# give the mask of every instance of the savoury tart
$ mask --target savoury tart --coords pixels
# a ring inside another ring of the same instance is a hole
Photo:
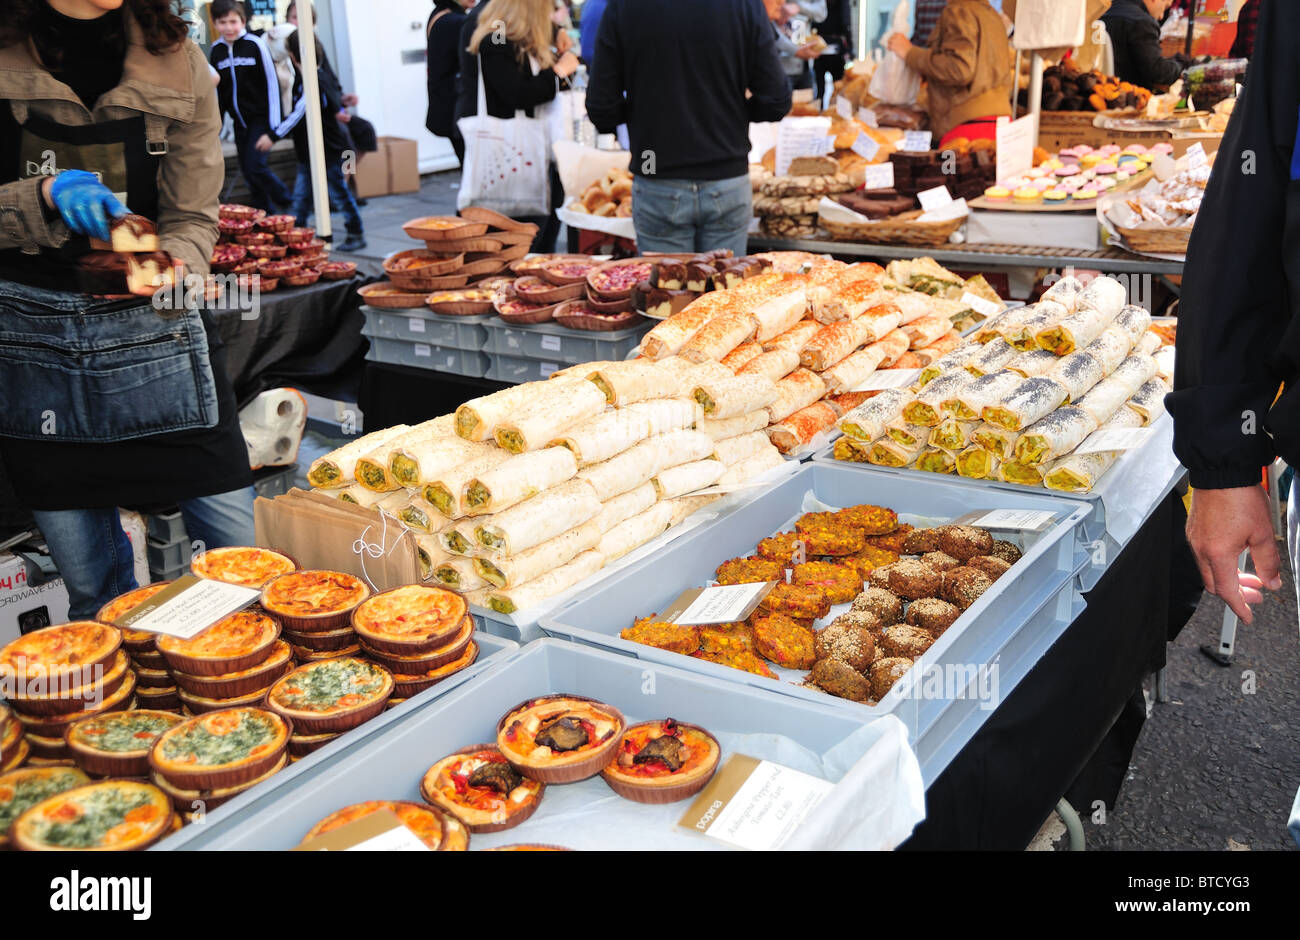
[[[40,767],[27,767],[0,774],[0,851],[8,846],[8,836],[12,823],[27,809],[57,794],[83,786],[92,782],[85,772],[75,766]]]
[[[174,671],[201,676],[221,676],[249,669],[269,658],[279,637],[280,627],[272,618],[255,610],[244,610],[226,617],[189,640],[171,636],[161,636],[157,642],[158,648]]]
[[[122,643],[122,635],[117,628],[92,621],[77,621],[38,630],[20,637],[0,649],[0,679],[15,679],[22,685],[37,684],[35,680],[46,679],[47,683],[66,688],[88,684],[99,678],[95,667],[107,668],[117,655]]]
[[[625,727],[625,720],[618,709],[586,697],[560,694],[530,699],[513,708],[497,724],[497,745],[510,764],[524,776],[547,783],[568,783],[589,778],[600,772],[613,756]]]
[[[352,623],[361,640],[373,649],[398,655],[417,656],[438,649],[452,640],[461,629],[468,610],[463,597],[444,588],[410,585],[376,595],[361,603],[352,613]]]
[[[602,771],[602,775],[611,788],[621,796],[637,802],[659,804],[678,801],[698,793],[712,778],[720,760],[720,746],[712,734],[695,725],[680,723],[670,718],[633,725],[624,732],[614,758]]]
[[[150,766],[177,788],[199,790],[233,787],[257,778],[278,762],[285,752],[292,729],[288,721],[275,713],[252,707],[241,707],[196,716],[165,732],[156,740],[149,756]]]
[[[171,585],[171,580],[143,586],[116,597],[98,611],[94,619],[105,624],[111,624]],[[122,629],[123,643],[130,651],[150,651],[155,649],[154,645],[157,634],[144,631]]]
[[[312,735],[348,730],[379,714],[394,690],[394,677],[381,667],[357,658],[345,657],[313,663],[300,667],[277,681],[266,694],[266,707],[292,721],[300,734]]]
[[[474,630],[474,620],[468,613],[461,623],[459,631],[443,646],[428,652],[415,655],[399,655],[371,648],[363,642],[362,645],[367,655],[394,674],[408,675],[423,674],[460,658],[470,643]]]
[[[90,774],[117,777],[144,777],[149,773],[148,754],[157,736],[181,723],[183,719],[174,713],[152,710],[134,710],[110,713],[80,720],[67,728],[65,739],[70,755],[79,766]]]
[[[29,808],[14,822],[10,834],[14,847],[28,851],[124,851],[144,849],[172,831],[175,819],[173,808],[165,793],[149,784],[123,780],[112,780],[86,785],[57,794]]]
[[[18,712],[17,716],[27,732],[50,737],[62,737],[69,725],[75,721],[101,714],[122,710],[131,707],[134,695],[138,690],[134,674],[128,671],[119,687],[110,694],[106,694],[99,703],[75,712],[46,715],[29,715]]]
[[[230,787],[205,790],[189,790],[178,787],[157,773],[150,774],[150,779],[152,783],[167,794],[176,810],[184,813],[207,812],[215,809],[242,793],[253,788],[281,771],[289,762],[288,754],[284,754],[268,771],[249,781]]]
[[[348,626],[352,610],[372,593],[367,584],[355,576],[338,571],[311,570],[292,572],[277,576],[262,587],[261,607],[281,621],[286,630],[302,633],[327,633]]]
[[[394,695],[404,699],[414,696],[473,664],[476,660],[479,652],[478,644],[471,641],[458,659],[421,674],[393,674],[395,684]]]
[[[292,651],[289,643],[281,639],[275,641],[267,658],[261,662],[247,669],[219,675],[194,675],[181,671],[175,671],[170,674],[176,686],[193,696],[209,699],[238,698],[260,691],[264,691],[293,667]]]
[[[253,588],[260,588],[273,578],[297,569],[297,563],[289,556],[268,549],[253,547],[226,547],[207,550],[192,559],[190,569],[195,576]]]
[[[14,693],[9,695],[10,704],[21,713],[33,716],[51,716],[71,714],[101,705],[129,679],[134,683],[134,677],[129,668],[129,657],[119,649],[110,662],[91,671],[91,679],[84,684],[73,687],[66,686],[66,680],[83,677],[75,674],[64,674],[62,679],[45,683],[38,680],[27,679],[23,694]],[[39,691],[46,688],[52,690],[48,692]]]
[[[481,744],[461,749],[437,762],[426,772],[421,782],[421,794],[425,800],[459,819],[474,833],[499,832],[520,825],[535,813],[545,790],[545,783],[523,777],[509,764],[495,744]]]
[[[242,695],[222,698],[214,698],[197,695],[179,687],[169,691],[176,697],[178,704],[183,704],[190,714],[194,716],[241,707],[261,707],[266,693],[266,689],[258,689]]]
[[[389,810],[430,849],[441,850],[445,835],[444,814],[434,808],[411,801],[380,801],[376,800],[350,805],[331,814],[314,825],[303,838],[304,843],[378,811]]]

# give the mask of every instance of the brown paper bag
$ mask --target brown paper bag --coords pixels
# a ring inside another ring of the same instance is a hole
[[[420,568],[414,533],[399,520],[373,509],[367,509],[319,494],[295,489],[274,499],[258,498],[255,503],[255,528],[257,545],[283,552],[293,557],[302,569],[322,569],[342,571],[365,579],[377,593],[406,585],[421,583]]]

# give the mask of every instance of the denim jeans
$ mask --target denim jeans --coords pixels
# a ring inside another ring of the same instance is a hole
[[[694,253],[728,248],[738,257],[747,254],[748,231],[752,220],[752,186],[748,175],[718,181],[699,181],[650,178],[637,175],[634,180],[633,213],[639,250],[647,251]]]
[[[347,183],[339,161],[327,155],[326,162],[326,173],[331,209],[343,212],[346,222],[347,234],[360,235],[364,232],[359,210],[352,192]],[[306,226],[312,217],[314,206],[312,179],[309,165],[299,162],[293,195],[292,210],[299,226]]]
[[[251,193],[250,201],[253,206],[274,214],[281,211],[290,204],[292,198],[288,188],[269,166],[269,155],[256,149],[256,141],[269,130],[265,127],[250,127],[242,130],[236,125],[236,142],[239,166]]]
[[[1294,583],[1296,587],[1298,600],[1300,600],[1300,472],[1291,480],[1287,510],[1287,541]],[[1294,840],[1300,845],[1300,792],[1298,790],[1291,812],[1288,828]]]
[[[138,586],[134,574],[132,547],[121,525],[117,508],[87,510],[33,511],[36,521],[49,546],[52,557],[59,570],[69,594],[69,619],[92,619],[98,610],[113,598]],[[254,489],[250,488],[179,502],[191,543],[201,543],[203,549],[239,545],[252,545],[254,541],[253,513]]]

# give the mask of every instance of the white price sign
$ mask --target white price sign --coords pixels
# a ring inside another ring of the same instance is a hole
[[[870,165],[865,168],[865,190],[892,189],[895,181],[894,172],[894,166],[891,161],[876,165]]]
[[[924,152],[931,150],[932,140],[932,131],[906,131],[898,149],[907,152]]]
[[[868,161],[873,160],[879,151],[880,147],[878,143],[869,135],[865,133],[860,133],[852,146],[852,151]]]
[[[114,622],[116,626],[139,631],[162,634],[189,639],[226,617],[248,606],[260,598],[260,590],[184,575],[165,589]]]
[[[854,114],[854,109],[852,104],[849,100],[842,96],[837,96],[836,101],[836,107],[838,115],[847,120],[851,120]]]
[[[868,127],[879,128],[878,119],[874,111],[869,108],[863,107],[858,109],[857,114],[857,119]]]
[[[679,822],[679,826],[739,848],[761,851],[777,850],[787,842],[812,811],[834,787],[829,781],[765,760],[760,760],[741,754],[733,754]]]
[[[917,193],[917,197],[923,210],[927,212],[938,210],[952,203],[954,199],[946,186],[940,186]]]
[[[736,622],[745,618],[773,586],[768,582],[755,583],[704,588],[682,613],[674,617],[672,622],[684,625],[714,624]]]
[[[1039,531],[1048,527],[1058,515],[1054,512],[1043,510],[1022,510],[1007,509],[991,511],[981,514],[972,514],[977,517],[963,522],[963,524],[993,529],[1033,531]]]

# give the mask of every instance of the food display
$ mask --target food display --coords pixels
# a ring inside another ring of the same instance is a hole
[[[264,774],[284,765],[291,725],[276,713],[257,708],[241,707],[196,716],[162,733],[155,741],[149,754],[149,763],[154,775],[179,790],[212,790],[251,785]]]
[[[148,755],[156,738],[166,731],[181,723],[183,719],[174,713],[148,710],[130,710],[79,720],[70,726],[66,734],[67,745],[74,761],[86,772],[97,776],[146,777],[149,770]]]
[[[356,276],[357,266],[354,262],[330,262],[326,243],[317,239],[315,229],[297,227],[292,215],[266,215],[265,211],[237,204],[224,204],[220,207],[219,238],[209,261],[214,273],[235,275],[264,292],[274,291],[281,283],[289,287],[311,286],[321,280],[347,280]]]
[[[614,758],[602,772],[602,776],[615,792],[633,801],[658,804],[682,800],[702,790],[717,769],[721,751],[716,738],[704,729],[694,725],[680,723],[670,718],[633,725],[625,731]]]
[[[246,670],[263,662],[270,656],[280,635],[280,623],[265,614],[249,610],[230,615],[188,640],[172,636],[160,636],[156,644],[173,671],[198,676],[221,676]]]
[[[421,794],[426,801],[456,817],[475,833],[499,832],[522,824],[536,812],[546,789],[546,783],[524,777],[511,766],[495,744],[484,744],[464,748],[434,764],[421,781]]]
[[[581,696],[552,695],[526,701],[512,709],[498,722],[497,746],[509,765],[525,777],[545,783],[572,783],[597,775],[613,757],[619,746],[626,722],[617,708]]]
[[[381,667],[356,658],[344,657],[315,662],[298,668],[276,682],[266,694],[266,707],[291,722],[299,735],[316,735],[341,732],[355,727],[383,711],[394,687],[393,677]]]
[[[53,795],[30,807],[17,817],[9,831],[13,848],[25,851],[133,851],[147,848],[172,830],[176,821],[175,812],[166,794],[151,784],[125,780],[112,780],[88,784]]]
[[[611,168],[602,178],[593,182],[568,204],[567,209],[574,212],[609,218],[632,218],[632,206],[633,176],[627,169]]]
[[[1107,75],[1098,70],[1081,71],[1069,61],[1046,69],[1042,81],[1042,109],[1046,111],[1099,112],[1130,109],[1144,109],[1152,94],[1150,90]],[[1022,106],[1027,106],[1027,93],[1022,89],[1020,96]]]
[[[298,564],[286,555],[267,549],[248,547],[228,547],[209,550],[198,555],[191,561],[190,569],[195,576],[259,589],[274,577],[296,570]]]
[[[1024,175],[999,180],[983,192],[982,208],[1021,209],[1027,206],[1093,209],[1099,196],[1111,190],[1136,182],[1147,176],[1156,156],[1172,152],[1172,144],[1158,143],[1149,148],[1141,144],[1131,144],[1122,148],[1114,143],[1095,148],[1087,145],[1078,145],[1064,149],[1055,155],[1044,154]]]
[[[359,578],[342,572],[328,571],[300,571],[277,576],[262,587],[261,607],[278,619],[287,631],[302,633],[322,633],[348,626],[352,609],[371,595],[370,587]]]

